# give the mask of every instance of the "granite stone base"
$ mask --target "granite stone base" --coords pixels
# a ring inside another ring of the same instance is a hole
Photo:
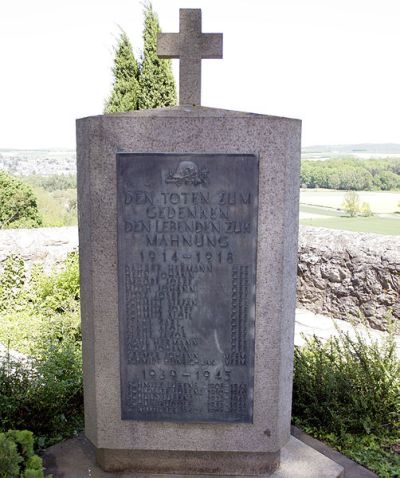
[[[180,475],[192,474],[196,475],[227,475],[232,476],[259,475],[273,472],[279,467],[280,459],[280,453],[217,452],[203,451],[188,451],[130,450],[117,450],[97,449],[96,454],[96,461],[104,471],[119,472],[127,470],[138,473],[172,473]]]
[[[81,436],[73,439],[66,441],[47,449],[43,456],[46,474],[52,473],[54,478],[183,478],[181,477],[192,478],[199,476],[211,478],[217,476],[206,471],[196,475],[189,472],[178,474],[151,474],[136,472],[104,472],[96,463],[95,449],[85,437]],[[292,436],[288,443],[281,451],[281,462],[279,467],[275,472],[249,475],[240,474],[241,478],[250,478],[250,476],[257,476],[263,478],[345,478],[343,467]],[[159,454],[159,469],[163,466],[165,457]],[[230,473],[217,475],[221,477],[235,476],[239,474]],[[184,459],[181,464],[184,465]]]

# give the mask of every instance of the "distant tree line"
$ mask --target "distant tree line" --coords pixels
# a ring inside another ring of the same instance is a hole
[[[77,189],[77,179],[76,174],[60,174],[58,175],[43,176],[37,175],[33,175],[24,177],[24,181],[32,186],[36,187],[40,187],[47,191],[51,192],[58,191],[62,191],[70,189]]]
[[[301,166],[301,186],[304,188],[321,188],[345,190],[381,190],[385,191],[394,190],[400,190],[400,159],[371,159],[339,158],[322,161],[304,160]]]

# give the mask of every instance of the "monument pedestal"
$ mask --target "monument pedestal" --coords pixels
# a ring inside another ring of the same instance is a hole
[[[296,277],[301,122],[297,120],[207,108],[182,106],[84,118],[77,121],[78,190],[85,415],[85,434],[97,449],[97,460],[104,469],[217,474],[262,474],[278,467],[280,450],[288,444],[290,432]]]
[[[103,470],[115,472],[129,470],[134,472],[159,474],[172,473],[179,475],[222,475],[237,476],[270,474],[278,468],[280,461],[280,453],[260,453],[193,451],[161,451],[137,450],[133,451],[121,450],[105,450],[97,449],[96,454],[96,460]]]
[[[96,464],[94,447],[85,437],[78,437],[61,443],[46,450],[44,457],[44,465],[47,473],[52,473],[54,477],[83,478],[91,477],[96,478],[182,478],[182,474],[152,474],[127,472],[123,473],[105,472]],[[277,471],[270,473],[256,474],[260,478],[345,478],[343,467],[292,436],[289,441],[281,451],[281,465]],[[206,477],[214,476],[204,472],[199,475],[184,474],[185,478]],[[254,475],[239,474],[243,478],[249,478]],[[220,478],[228,478],[230,475],[220,475]],[[161,458],[158,463],[163,463]]]

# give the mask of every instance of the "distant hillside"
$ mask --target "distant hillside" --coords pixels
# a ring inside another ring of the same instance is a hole
[[[27,176],[32,175],[47,176],[59,174],[67,175],[76,173],[76,155],[75,150],[60,149],[38,150],[0,149],[0,169],[17,176]]]
[[[4,170],[16,176],[28,176],[32,175],[45,176],[57,175],[61,174],[66,175],[76,174],[76,154],[75,150],[69,149],[50,149],[32,150],[0,149],[0,170]],[[355,158],[390,157],[400,157],[400,144],[391,143],[383,144],[366,144],[332,145],[321,145],[302,147],[302,158],[309,160],[323,160],[332,159],[342,156],[351,156]]]
[[[319,145],[303,147],[302,152],[303,154],[310,153],[322,153],[345,154],[356,154],[363,153],[376,155],[379,154],[384,155],[389,154],[400,154],[400,144],[392,143],[375,144],[373,143],[364,143],[360,144],[334,145]]]

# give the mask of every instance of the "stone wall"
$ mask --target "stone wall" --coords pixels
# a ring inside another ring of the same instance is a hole
[[[315,228],[302,226],[300,231],[299,242],[298,283],[297,292],[298,304],[309,310],[342,319],[365,317],[371,327],[382,330],[386,328],[386,317],[391,314],[400,324],[400,236],[389,236]]]
[[[342,319],[365,317],[371,326],[381,330],[385,329],[385,317],[390,313],[400,322],[400,236],[388,236],[340,231],[300,226],[299,243],[298,284],[297,290],[298,305],[314,312]],[[0,230],[0,267],[6,256],[12,253],[20,253],[25,260],[29,270],[33,263],[43,263],[46,269],[65,259],[67,253],[78,248],[77,227],[40,229]]]
[[[12,254],[18,254],[24,259],[28,273],[34,264],[42,264],[47,271],[53,266],[65,260],[68,253],[78,248],[78,231],[77,227],[55,227],[53,228],[19,229],[12,229],[0,230],[0,270],[2,270],[2,264],[6,257]]]

